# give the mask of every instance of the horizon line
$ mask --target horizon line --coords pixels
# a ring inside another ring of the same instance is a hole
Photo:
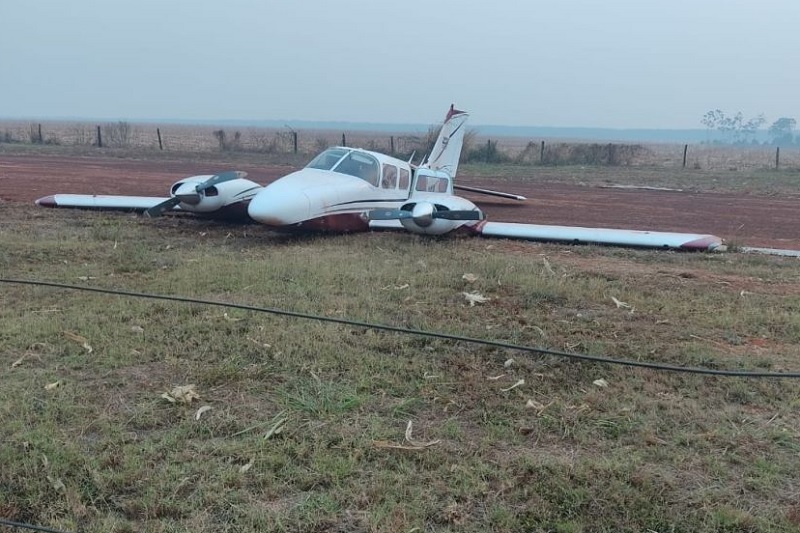
[[[172,124],[177,125],[188,124],[213,126],[219,124],[238,124],[256,127],[268,124],[272,127],[289,127],[293,124],[312,124],[345,125],[359,126],[360,130],[370,126],[374,126],[384,130],[388,127],[399,127],[403,129],[416,128],[427,128],[431,126],[439,126],[438,122],[425,123],[339,120],[331,120],[271,118],[256,119],[234,118],[173,118],[78,117],[8,116],[0,115],[0,121],[29,122],[33,121],[50,122],[96,122],[105,123],[128,122],[135,124]],[[708,128],[699,127],[605,126],[566,125],[545,125],[537,124],[513,125],[498,123],[487,123],[483,124],[474,124],[472,128],[544,129],[595,130],[622,131],[704,131]]]

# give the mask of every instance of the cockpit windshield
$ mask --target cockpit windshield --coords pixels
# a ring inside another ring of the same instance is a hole
[[[312,160],[305,168],[311,168],[323,170],[331,170],[349,151],[350,150],[339,148],[330,148],[321,153]]]
[[[336,172],[353,176],[364,180],[370,183],[374,186],[378,186],[378,182],[380,174],[380,166],[378,160],[370,154],[356,150],[352,150],[344,148],[331,148],[316,156],[305,168],[310,168],[324,170],[332,170]]]
[[[346,174],[360,178],[377,187],[380,173],[380,167],[376,158],[366,153],[355,151],[351,151],[334,169],[335,172]]]

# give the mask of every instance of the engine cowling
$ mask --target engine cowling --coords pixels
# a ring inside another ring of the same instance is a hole
[[[474,220],[469,220],[445,218],[448,212],[474,212],[482,217],[477,207],[471,201],[455,196],[436,197],[434,201],[420,200],[403,205],[399,210],[409,212],[410,216],[401,218],[400,221],[404,228],[414,233],[430,235],[440,235],[448,233],[468,224],[475,224]]]
[[[215,212],[233,203],[249,200],[261,187],[254,182],[241,178],[227,181],[206,187],[198,191],[197,186],[206,182],[214,176],[210,175],[200,175],[183,179],[173,184],[169,192],[172,197],[180,200],[180,209],[188,212],[206,214]]]

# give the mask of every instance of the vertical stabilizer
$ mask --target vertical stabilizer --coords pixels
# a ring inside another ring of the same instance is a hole
[[[456,109],[451,105],[432,151],[426,162],[422,166],[447,173],[451,178],[455,178],[463,144],[465,129],[465,124],[468,117],[468,113]]]

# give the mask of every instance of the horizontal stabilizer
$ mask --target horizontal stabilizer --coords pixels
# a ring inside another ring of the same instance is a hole
[[[508,193],[486,189],[455,184],[453,186],[454,189],[462,190],[475,193],[504,198],[512,199],[520,201],[524,201],[528,199],[524,196]]]

